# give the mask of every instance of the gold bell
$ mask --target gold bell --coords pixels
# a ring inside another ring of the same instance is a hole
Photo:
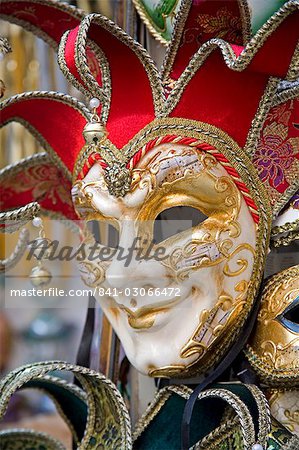
[[[106,129],[104,125],[97,121],[98,122],[90,122],[86,124],[83,130],[83,134],[86,144],[98,144],[105,140],[108,134]]]
[[[38,287],[44,286],[50,283],[52,276],[50,272],[43,266],[39,265],[32,268],[29,278],[33,286]]]

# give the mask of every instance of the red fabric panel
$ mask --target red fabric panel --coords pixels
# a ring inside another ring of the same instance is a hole
[[[86,120],[80,112],[69,105],[53,99],[45,98],[28,99],[24,98],[15,103],[7,105],[1,112],[1,122],[4,123],[10,119],[15,118],[20,118],[26,121],[36,129],[49,144],[57,154],[68,169],[72,172],[76,157],[84,144],[82,133]]]
[[[69,32],[67,40],[65,47],[64,58],[65,56],[65,62],[68,68],[74,77],[84,86],[84,85],[78,72],[75,62],[75,47],[76,39],[78,34],[79,26],[78,26]]]
[[[278,27],[276,31],[271,34],[261,49],[257,53],[250,64],[248,69],[265,73],[282,78],[286,76],[294,52],[299,39],[299,9],[285,19],[282,24]]]
[[[82,85],[84,87],[88,90],[88,86],[84,83],[77,69],[75,61],[75,49],[76,41],[78,34],[79,30],[79,26],[72,30],[71,30],[68,36],[65,47],[65,62],[68,68],[72,74]],[[92,74],[100,87],[102,85],[102,81],[101,74],[100,65],[95,55],[91,50],[91,49],[87,47],[86,52],[88,64]]]
[[[235,45],[231,45],[232,50],[233,50],[235,55],[238,56],[241,54],[244,49],[244,47],[242,46]]]
[[[99,85],[100,86],[102,86],[102,81],[101,70],[99,62],[96,56],[89,47],[87,47],[86,51],[88,66],[89,64],[89,68],[93,76]]]
[[[78,25],[84,16],[76,10],[64,4],[62,5],[55,3],[50,0],[46,1],[41,0],[41,2],[37,3],[29,1],[10,1],[2,3],[0,15],[5,15],[5,19],[11,20],[13,22],[16,20],[21,20],[29,26],[32,25],[38,28],[38,31],[30,30],[44,39],[38,32],[39,30],[46,34],[49,38],[53,39],[58,45],[63,34],[68,30]],[[91,50],[87,48],[87,57],[90,69],[99,84],[101,85],[101,73],[100,68],[95,56]],[[67,63],[71,72],[80,83],[81,81],[75,66],[73,49],[67,47]],[[74,40],[70,39],[70,40],[74,49]],[[75,40],[76,34],[73,30],[74,38]],[[74,17],[74,15],[79,17]]]
[[[183,31],[180,44],[173,66],[173,70],[171,74],[171,78],[177,79],[186,67],[194,54],[201,46],[205,42],[212,38],[221,38],[233,44],[243,45],[242,24],[238,0],[193,0]]]
[[[171,117],[181,117],[206,122],[218,127],[229,134],[241,146],[245,145],[247,135],[268,79],[266,76],[246,71],[242,72],[236,72],[229,69],[225,64],[219,50],[213,53],[205,62],[201,68],[191,80],[185,90],[180,101],[171,114]]]
[[[134,135],[155,118],[152,92],[148,76],[145,69],[133,50],[120,41],[108,31],[96,24],[92,24],[90,28],[89,36],[104,52],[108,60],[110,69],[112,92],[110,109],[107,127],[109,140],[119,148],[123,147]]]
[[[71,197],[71,183],[57,167],[49,163],[40,163],[39,165],[35,165],[15,173],[11,176],[4,179],[0,182],[0,207],[1,211],[18,208],[23,206],[31,202],[37,201],[43,209],[53,212],[62,213],[67,218],[73,220],[78,220],[78,216],[74,210]]]
[[[238,72],[228,69],[219,48],[214,50],[190,81],[178,104],[170,116],[185,117],[206,122],[214,125],[225,131],[237,141],[242,147],[245,143],[247,135],[267,83],[270,76],[286,77],[299,37],[299,10],[288,16],[272,35],[268,39],[245,70]],[[235,46],[234,50],[239,50]]]
[[[33,25],[45,33],[58,44],[64,32],[78,25],[80,21],[80,19],[73,17],[73,10],[63,3],[63,9],[59,4],[49,1],[48,4],[44,3],[39,4],[39,3],[28,1],[13,1],[1,2],[1,9],[0,14],[5,16],[6,19],[10,17],[13,23],[14,19],[21,20],[28,24]],[[65,7],[68,11],[64,11]],[[32,31],[36,34],[34,30]]]

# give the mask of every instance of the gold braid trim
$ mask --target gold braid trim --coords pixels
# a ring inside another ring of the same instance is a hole
[[[298,42],[294,53],[293,56],[292,61],[290,65],[289,71],[288,71],[286,79],[292,81],[296,81],[294,80],[298,79],[299,67],[299,42]]]
[[[146,50],[112,21],[99,14],[89,14],[82,22],[80,28],[80,32],[78,36],[78,55],[77,59],[78,63],[78,68],[81,64],[80,55],[84,55],[85,49],[85,39],[88,29],[92,22],[99,25],[104,29],[109,32],[121,42],[132,50],[143,66],[148,76],[152,91],[155,110],[156,115],[159,116],[162,114],[163,106],[165,100],[163,87],[160,74],[154,62]],[[85,76],[89,73],[85,71],[84,76]],[[84,72],[84,68],[81,70]],[[79,37],[81,32],[81,37]]]
[[[82,385],[86,390],[88,405],[88,416],[86,428],[83,439],[79,445],[78,450],[91,449],[90,440],[96,432],[96,416],[95,397],[93,394],[94,385],[90,383],[92,380],[103,385],[110,395],[111,406],[113,405],[118,416],[117,418],[120,429],[120,433],[121,443],[120,450],[126,450],[131,448],[131,429],[130,418],[125,404],[121,395],[113,383],[103,375],[90,369],[58,361],[45,361],[45,362],[30,364],[22,367],[8,374],[0,383],[0,419],[4,415],[11,397],[18,389],[28,382],[36,378],[42,379],[49,371],[70,371],[77,377]]]
[[[21,171],[30,167],[33,167],[40,164],[45,163],[53,164],[53,163],[49,156],[46,152],[41,152],[29,156],[20,160],[17,162],[6,166],[2,169],[0,169],[0,184],[7,178],[13,176]]]
[[[88,109],[80,102],[76,99],[68,95],[60,93],[49,91],[31,91],[33,92],[28,92],[14,96],[1,103],[1,110],[7,106],[12,104],[17,103],[21,100],[39,99],[40,98],[44,99],[48,99],[60,102],[71,107],[75,109],[87,120],[89,119],[90,113]],[[54,163],[62,170],[67,178],[71,181],[71,175],[69,171],[55,151],[38,131],[29,123],[25,120],[21,118],[17,117],[13,117],[8,120],[0,125],[3,126],[11,122],[17,122],[21,123],[24,127],[30,131],[40,144],[49,154]]]
[[[39,203],[34,202],[27,205],[16,210],[3,212],[4,220],[13,220],[10,214],[14,213],[17,215],[16,220],[20,220],[20,222],[16,222],[16,228],[10,227],[4,231],[8,232],[12,231],[13,232],[20,228],[24,224],[23,220],[28,221],[33,219],[37,213],[39,213],[54,220],[62,220],[64,225],[74,233],[78,233],[82,228],[79,217],[77,222],[70,219],[61,212],[55,212],[46,210],[40,207]],[[27,168],[35,166],[44,163],[54,164],[53,162],[48,154],[44,152],[35,154],[23,159],[16,163],[7,166],[0,170],[0,185],[7,177],[12,177]],[[32,206],[29,205],[36,205],[36,209]]]
[[[65,48],[68,37],[71,30],[67,30],[63,35],[60,41],[57,54],[57,61],[60,69],[67,80],[79,91],[84,95],[87,99],[91,97],[90,92],[86,89],[84,87],[76,78],[70,71],[65,61]]]
[[[234,417],[234,419],[227,420],[209,434],[194,446],[191,450],[219,450],[219,446],[227,439],[228,439],[240,430],[239,422],[238,417]]]
[[[240,14],[242,22],[242,29],[243,41],[245,45],[249,42],[252,37],[251,22],[251,14],[249,6],[247,0],[238,0],[240,12]]]
[[[187,18],[192,4],[192,0],[182,0],[179,11],[177,12],[176,17],[174,28],[172,33],[172,37],[170,45],[168,47],[161,70],[163,82],[166,82],[172,69],[181,40]],[[241,18],[243,26],[242,28],[244,45],[249,42],[252,35],[251,30],[251,20],[250,11],[246,0],[238,0]]]
[[[95,97],[100,99],[102,104],[101,113],[101,122],[106,123],[108,117],[111,98],[111,81],[109,64],[103,50],[98,47],[95,42],[87,39],[88,30],[92,20],[91,15],[89,15],[84,18],[80,24],[75,46],[75,62],[77,70],[80,76],[90,92],[89,97],[92,95]],[[102,82],[102,87],[100,87],[94,76],[92,74],[87,61],[86,48],[87,44],[91,48],[95,55],[100,66]]]
[[[233,408],[237,415],[246,449],[251,449],[255,442],[255,431],[253,422],[248,408],[244,402],[236,395],[224,388],[215,389],[208,389],[198,395],[198,400],[209,398],[219,398],[225,401]],[[137,423],[133,436],[133,442],[137,440],[138,438],[149,425],[159,412],[163,406],[173,393],[178,395],[187,400],[188,400],[193,391],[185,386],[169,386],[160,390],[156,395],[155,399],[149,406],[141,418]],[[206,439],[211,439],[210,434]],[[218,427],[215,431],[220,432]],[[198,448],[196,444],[193,448]]]
[[[92,144],[83,146],[77,157],[74,167],[72,180],[74,184],[75,183],[81,171],[88,160],[89,156],[96,151],[100,152],[101,158],[112,167],[115,161],[122,161],[124,156],[120,150],[112,143],[108,139],[104,139],[106,140],[98,146]]]
[[[288,222],[283,225],[279,226],[272,227],[271,238],[275,238],[275,236],[281,233],[292,231],[296,231],[299,226],[299,219],[297,219],[293,222]]]
[[[4,55],[8,53],[12,52],[12,50],[8,40],[6,38],[2,37],[0,37],[0,52],[3,56]]]
[[[37,36],[42,39],[48,44],[55,50],[57,50],[58,45],[56,41],[49,36],[46,32],[42,31],[39,27],[35,26],[23,19],[19,19],[18,17],[10,15],[10,16],[0,13],[0,16],[2,19],[20,26],[26,30],[31,32]],[[30,3],[35,4],[47,5],[51,7],[67,13],[71,16],[81,21],[81,19],[87,14],[80,9],[62,2],[58,0],[53,0],[49,1],[45,0],[30,0]],[[12,3],[12,0],[2,0],[1,3]],[[25,2],[29,0],[18,0],[18,2]]]
[[[161,74],[163,83],[166,83],[168,79],[170,73],[178,50],[181,40],[187,18],[192,4],[192,0],[182,0],[181,3],[180,8],[177,13],[174,26],[172,33],[172,38],[168,46],[161,69]]]
[[[152,35],[156,40],[164,46],[168,46],[170,41],[169,41],[161,36],[161,35],[157,30],[148,16],[143,6],[142,2],[139,2],[139,0],[132,0],[135,7],[140,17],[145,24]]]
[[[271,245],[275,248],[278,248],[282,246],[287,246],[291,244],[293,242],[299,240],[299,231],[291,231],[286,237],[282,237],[280,238],[274,239],[271,241]]]
[[[84,87],[70,71],[65,60],[65,49],[68,37],[71,31],[70,29],[63,34],[59,44],[57,56],[57,62],[66,79],[88,99],[95,97],[99,99],[102,103],[101,116],[101,120],[104,124],[107,121],[111,96],[111,83],[109,65],[106,57],[104,53],[92,40],[88,40],[87,44],[95,56],[100,67],[102,82],[102,86],[101,88],[91,73],[87,60],[85,44],[86,36],[85,37],[84,46],[79,56],[78,47],[79,37],[81,43],[82,37],[79,32],[77,39],[75,50],[75,61],[76,67],[80,76],[88,88]],[[86,20],[86,18],[81,20]]]
[[[258,51],[263,45],[267,39],[279,26],[283,21],[287,17],[298,8],[299,4],[297,0],[291,0],[286,3],[272,16],[268,20],[258,31],[246,46],[240,55],[236,56],[231,47],[228,43],[220,39],[215,38],[210,40],[201,46],[201,48],[197,51],[180,77],[177,81],[166,102],[164,110],[164,115],[169,115],[178,103],[186,87],[192,78],[202,65],[210,54],[217,48],[221,51],[225,63],[229,69],[237,71],[242,71],[246,69]],[[294,68],[297,67],[299,54],[296,54],[293,58],[290,65],[289,71],[293,71]],[[167,71],[164,67],[163,72],[163,81],[165,78]]]
[[[0,260],[0,273],[9,270],[15,266],[20,260],[24,254],[27,249],[27,248],[29,241],[29,233],[27,229],[26,228],[21,230],[16,246],[13,252],[9,257],[2,260]]]
[[[175,393],[185,399],[189,399],[189,398],[193,391],[186,386],[182,385],[178,386],[168,386],[158,391],[154,399],[147,408],[141,417],[136,423],[133,435],[133,442],[135,442],[138,438],[149,425],[159,412],[168,399],[171,397],[172,393]]]
[[[55,40],[51,38],[48,34],[44,32],[37,27],[25,21],[26,20],[19,19],[16,17],[9,16],[4,14],[0,14],[1,21],[2,20],[3,20],[21,27],[27,31],[31,32],[36,36],[40,38],[56,51],[58,47],[58,46]],[[1,0],[4,2],[7,0]],[[35,0],[30,0],[33,1]]]
[[[28,448],[28,443],[32,444],[34,440],[34,448],[43,448],[49,450],[66,450],[65,446],[61,442],[49,435],[45,433],[32,430],[28,429],[17,429],[13,428],[1,431],[0,432],[0,440],[2,445],[3,443],[4,448],[10,448],[13,450],[16,443],[21,442]]]
[[[268,402],[264,394],[258,387],[254,385],[250,385],[246,384],[246,388],[250,391],[256,402],[258,410],[258,416],[259,414],[258,421],[259,428],[258,439],[258,443],[262,445],[262,447],[266,449],[267,447],[268,436],[271,430],[271,418],[270,407]]]
[[[77,433],[73,425],[66,414],[64,412],[61,405],[55,397],[54,395],[49,393],[46,388],[40,387],[32,387],[30,388],[42,393],[50,398],[54,404],[57,411],[60,416],[64,421],[69,428],[71,432],[76,445],[78,445],[79,441]],[[57,377],[47,375],[43,377],[43,381],[47,381],[49,383],[60,386],[69,391],[73,395],[74,395],[86,403],[87,397],[85,393],[82,389],[75,385],[69,383],[65,380]]]
[[[297,83],[293,86],[291,86],[286,89],[283,90],[276,94],[273,104],[273,106],[276,106],[287,101],[291,99],[296,99],[294,98],[299,97],[299,82],[297,85]]]

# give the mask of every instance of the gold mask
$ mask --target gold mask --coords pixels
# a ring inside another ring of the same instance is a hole
[[[116,248],[122,248],[128,253],[135,239],[139,242],[138,249],[134,248],[134,256],[128,265],[116,255],[115,249],[110,249],[110,255],[103,261],[84,261],[80,263],[81,276],[88,285],[99,288],[97,297],[120,339],[131,362],[138,370],[151,376],[168,377],[192,376],[205,370],[217,361],[232,341],[249,313],[253,298],[259,282],[258,268],[263,267],[264,241],[257,252],[256,243],[261,242],[261,230],[255,223],[243,195],[233,179],[213,155],[189,146],[172,143],[166,143],[155,147],[142,157],[138,164],[132,169],[130,190],[123,197],[116,197],[110,191],[103,170],[98,163],[92,167],[84,179],[74,185],[72,193],[76,209],[83,218],[108,222],[120,233]],[[156,255],[161,247],[166,251],[162,259],[148,257],[149,242],[154,242],[149,252]],[[157,228],[162,229],[157,241]]]
[[[128,265],[117,257],[114,249],[110,249],[104,261],[84,261],[80,263],[81,276],[87,285],[99,288],[97,297],[119,337],[132,364],[141,371],[152,376],[189,376],[202,371],[213,363],[232,340],[238,328],[250,310],[253,290],[257,287],[257,267],[256,244],[259,232],[242,194],[224,167],[209,153],[184,145],[166,143],[155,147],[145,155],[133,169],[130,191],[122,197],[116,197],[110,192],[103,171],[99,165],[95,164],[84,179],[73,186],[73,200],[79,214],[87,219],[96,219],[110,223],[118,230],[119,238],[117,245],[128,252],[134,240],[139,239],[139,248],[134,250],[134,256]],[[166,255],[160,260],[148,257],[148,243],[156,239],[157,226],[163,229],[159,241],[151,247],[151,255],[162,247]],[[137,254],[146,257],[138,260]],[[172,230],[173,222],[178,225]]]
[[[257,371],[262,381],[270,386],[290,385],[294,387],[299,383],[299,322],[298,318],[299,306],[299,266],[294,266],[275,275],[268,281],[262,294],[261,307],[258,318],[256,328],[251,337],[247,349],[247,356],[254,369]]]

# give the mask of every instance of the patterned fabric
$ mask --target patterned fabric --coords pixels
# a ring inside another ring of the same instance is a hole
[[[1,205],[6,204],[16,195],[22,194],[28,190],[32,190],[32,199],[35,201],[42,202],[47,200],[51,201],[54,205],[58,202],[62,202],[67,206],[72,207],[72,204],[69,192],[70,190],[70,185],[66,180],[61,177],[61,175],[53,165],[45,166],[29,168],[26,171],[22,172],[22,177],[14,177],[11,179],[7,179],[3,184],[3,193],[1,196]]]
[[[65,447],[59,442],[50,437],[43,433],[39,433],[25,430],[12,431],[8,431],[0,432],[1,450],[65,450]]]
[[[199,14],[195,22],[199,25],[199,30],[202,30],[202,34],[206,35],[203,41],[207,40],[211,38],[220,38],[237,44],[241,46],[243,42],[242,35],[242,21],[240,16],[235,14],[225,6],[225,7],[218,9],[214,15],[207,14]]]
[[[182,0],[166,0],[157,2],[156,0],[134,0],[134,3],[141,18],[155,37],[160,41],[162,39],[163,44],[171,40],[171,34],[173,30],[175,16]],[[255,34],[258,30],[275,11],[279,9],[286,0],[274,0],[262,2],[254,0],[248,0],[244,3],[246,8],[250,9],[250,17],[247,18],[250,22],[252,33]],[[225,23],[227,18],[224,10],[223,23]],[[170,13],[167,14],[170,5],[173,6]],[[211,16],[211,22],[218,18],[214,16]],[[240,29],[239,20],[236,29]],[[232,25],[236,25],[234,21]],[[240,7],[242,4],[240,1]],[[166,21],[164,16],[166,16]]]
[[[117,412],[115,406],[115,401],[112,401],[111,396],[107,394],[105,386],[99,386],[96,380],[90,380],[90,388],[94,395],[95,413],[94,429],[90,438],[88,448],[91,450],[121,449],[122,441],[115,419]]]
[[[286,446],[289,442],[292,436],[290,432],[288,431],[274,419],[272,419],[272,422],[271,433],[269,437],[268,445],[267,450],[285,450]],[[297,444],[299,445],[299,439]]]
[[[10,398],[14,392],[23,387],[35,387],[51,393],[51,397],[58,408],[58,411],[75,432],[77,436],[81,435],[79,447],[85,450],[131,450],[131,432],[128,412],[123,400],[116,387],[101,374],[89,369],[60,362],[42,362],[22,367],[7,375],[0,383],[0,420],[4,415]],[[4,449],[1,444],[1,450],[65,450],[63,446],[46,436],[34,432],[26,433],[21,430],[16,431],[7,431],[4,437],[0,435],[1,443],[5,444]],[[86,394],[77,393],[75,386],[55,381],[55,378],[51,377],[52,388],[49,392],[49,381],[48,372],[69,371],[74,373]],[[83,421],[85,432],[79,433]],[[55,396],[53,387],[56,383],[58,388]],[[66,411],[66,405],[71,405],[70,411]],[[50,445],[46,444],[49,438]],[[87,409],[88,413],[86,418]]]
[[[295,121],[299,113],[299,99],[291,99],[286,102],[273,107],[268,114],[261,135],[253,160],[258,170],[259,176],[268,191],[273,204],[290,188],[298,176],[299,166],[299,130],[295,125]],[[298,194],[294,200],[298,205]]]
[[[15,390],[22,387],[38,388],[50,393],[62,416],[70,424],[75,427],[77,421],[87,422],[83,439],[79,445],[82,450],[125,450],[136,449],[149,450],[165,448],[165,441],[169,445],[168,450],[179,450],[180,446],[180,423],[186,399],[192,391],[188,387],[180,386],[165,388],[158,392],[155,399],[137,425],[135,441],[132,447],[128,412],[121,397],[113,384],[102,375],[88,369],[63,363],[53,362],[31,364],[10,373],[1,381],[0,416],[4,414],[9,399]],[[196,419],[193,425],[197,436],[204,436],[216,427],[216,430],[211,432],[212,438],[206,436],[212,446],[206,447],[202,440],[203,448],[214,449],[213,442],[217,441],[217,450],[243,450],[243,437],[238,422],[233,422],[233,426],[224,427],[221,418],[225,410],[222,400],[213,398],[213,404],[220,413],[215,423],[215,411],[206,412],[205,417],[200,420],[207,405],[199,402],[200,408],[195,414]],[[1,450],[66,450],[59,442],[44,434],[23,430],[9,430],[0,433],[1,445]],[[285,450],[293,435],[273,419],[269,436],[267,450]],[[45,375],[50,371],[54,370],[73,371],[83,388],[87,396],[78,388],[59,379]],[[252,407],[249,391],[245,385],[235,384],[225,384],[224,392],[234,392],[242,403],[241,398],[246,404],[250,411]],[[86,421],[86,410],[78,405],[78,401],[88,404],[88,416]],[[73,406],[68,415],[65,409],[66,403]],[[252,420],[257,421],[256,413],[251,412]],[[258,411],[262,414],[262,404],[258,404]],[[75,409],[76,421],[70,417]],[[221,392],[223,386],[219,383],[217,392]],[[227,423],[232,423],[233,415]],[[216,423],[221,424],[218,429]],[[79,430],[73,430],[78,434]]]
[[[78,217],[74,210],[71,198],[71,182],[58,167],[56,167],[45,153],[40,153],[25,159],[16,164],[3,169],[0,173],[1,196],[0,205],[0,210],[8,210],[22,206],[32,202],[38,202],[40,206],[50,214],[62,214],[65,218],[77,221]]]

